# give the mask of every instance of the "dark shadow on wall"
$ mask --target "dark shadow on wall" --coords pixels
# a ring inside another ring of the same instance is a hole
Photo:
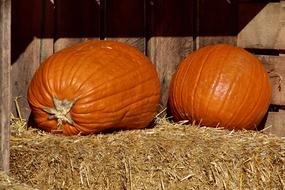
[[[45,38],[52,38],[56,40],[59,38],[99,38],[103,39],[106,37],[144,37],[149,38],[155,36],[228,36],[235,36],[267,3],[273,1],[257,0],[218,0],[214,1],[208,0],[122,0],[85,0],[81,1],[75,0],[54,0],[54,4],[49,0],[12,0],[12,64],[17,60],[34,38],[44,39]]]
[[[29,43],[35,38],[43,39],[44,38],[52,38],[56,40],[63,37],[70,38],[100,37],[100,5],[94,0],[85,0],[81,1],[75,0],[54,0],[54,4],[49,0],[12,0],[12,39],[11,50],[12,64],[16,61],[20,54],[24,52]]]

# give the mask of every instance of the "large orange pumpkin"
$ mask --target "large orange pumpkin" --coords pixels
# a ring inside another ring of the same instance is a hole
[[[272,90],[268,75],[259,59],[245,50],[240,48],[225,44],[218,44],[205,47],[194,52],[189,55],[182,61],[172,79],[169,94],[169,104],[171,112],[176,120],[187,120],[211,127],[221,127],[229,129],[254,129],[261,121],[266,113],[270,103]]]
[[[119,42],[109,41],[91,40],[65,49],[54,54],[47,59],[39,68],[34,75],[29,86],[27,98],[32,111],[32,115],[37,126],[47,131],[55,131],[66,135],[98,133],[104,130],[113,128],[118,129],[134,129],[146,127],[152,120],[159,104],[160,90],[160,84],[155,67],[148,58],[136,49],[128,45]]]

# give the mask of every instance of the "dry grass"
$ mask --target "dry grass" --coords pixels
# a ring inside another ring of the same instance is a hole
[[[44,189],[124,189],[132,190],[143,189],[247,189],[285,189],[285,139],[253,131],[245,131],[233,132],[225,130],[170,123],[165,118],[157,120],[156,126],[150,129],[126,131],[86,136],[78,136],[68,137],[46,133],[33,129],[27,130],[21,122],[15,120],[12,125],[11,150],[11,176],[20,182],[25,183],[35,188]]]
[[[4,172],[0,172],[0,190],[30,190],[34,189],[22,183],[17,182],[17,181],[10,177],[5,173]]]

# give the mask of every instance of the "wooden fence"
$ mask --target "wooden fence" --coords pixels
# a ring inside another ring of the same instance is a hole
[[[16,115],[15,108],[11,104],[15,97],[22,96],[19,102],[24,118],[28,118],[30,112],[26,99],[27,87],[35,71],[43,60],[58,50],[88,39],[113,39],[133,45],[146,54],[156,66],[161,82],[162,92],[161,105],[165,108],[167,101],[167,93],[170,79],[180,61],[188,54],[195,50],[208,44],[223,43],[229,43],[246,48],[260,57],[272,75],[273,93],[272,108],[265,121],[269,125],[274,126],[267,131],[281,136],[285,135],[284,125],[285,121],[285,112],[282,111],[285,105],[285,87],[281,80],[285,78],[285,58],[282,54],[285,49],[285,2],[281,1],[249,0],[136,0],[21,0],[0,0],[0,23],[1,65],[0,69],[1,83],[1,107],[0,111],[1,135],[1,151],[0,164],[4,170],[8,171],[9,145],[9,116],[11,111]]]

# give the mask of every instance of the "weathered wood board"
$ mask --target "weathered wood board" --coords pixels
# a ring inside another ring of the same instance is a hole
[[[258,55],[259,59],[263,62],[268,73],[272,84],[272,91],[273,89],[272,96],[272,104],[281,106],[285,106],[285,63],[285,57],[283,56],[274,56],[262,55],[264,56]]]
[[[265,133],[270,134],[277,135],[275,136],[285,137],[285,112],[283,111],[279,112],[269,112],[267,118],[264,130]]]
[[[161,109],[163,109],[167,106],[168,96],[168,92],[171,79],[176,70],[176,69],[179,64],[187,55],[193,51],[193,39],[190,37],[154,37],[148,40],[148,51],[147,53],[151,60],[156,66],[161,84]]]
[[[42,1],[42,6],[41,4],[42,9],[41,20],[41,31],[39,39],[40,39],[40,63],[41,63],[51,55],[54,53],[54,37],[53,39],[54,31],[55,12],[55,8],[51,1]]]
[[[285,1],[278,2],[268,3],[238,34],[238,40],[237,45],[241,47],[252,48],[275,49],[285,49]]]
[[[195,41],[196,49],[198,49],[206,46],[209,45],[224,43],[227,44],[236,45],[237,43],[237,37],[235,36],[198,36]]]
[[[1,0],[0,3],[0,87],[1,91],[0,106],[0,141],[1,145],[0,150],[0,169],[6,172],[10,171],[9,170],[9,149],[10,125],[11,101],[11,86],[10,81],[11,59],[10,53],[11,47],[11,42],[10,44],[11,36],[11,0]]]
[[[105,0],[103,5],[104,11],[103,20],[104,30],[103,28],[104,33],[101,37],[108,40],[114,40],[128,44],[140,50],[141,52],[146,53],[146,45],[145,12],[145,1],[143,0],[136,1],[130,0],[123,0],[119,1],[115,0]]]
[[[90,0],[85,0],[79,3],[77,0],[62,0],[58,1],[54,1],[55,12],[54,35],[54,53],[62,49],[89,39],[95,39],[95,38],[99,39],[100,35],[100,1]]]
[[[228,1],[219,1],[217,4],[217,1],[197,1],[196,4],[195,29],[195,36],[196,34],[195,43],[196,49],[209,45],[214,44],[221,43],[225,43],[229,44],[236,45],[236,36],[238,24],[237,13],[237,1]]]
[[[180,0],[178,4],[176,1],[168,0],[159,0],[155,1],[149,1],[147,5],[146,4],[147,10],[146,20],[147,22],[147,54],[150,58],[152,62],[156,65],[158,73],[161,83],[161,108],[163,109],[167,106],[168,92],[169,87],[172,76],[181,60],[184,59],[187,54],[193,51],[193,27],[194,1],[190,0]]]

